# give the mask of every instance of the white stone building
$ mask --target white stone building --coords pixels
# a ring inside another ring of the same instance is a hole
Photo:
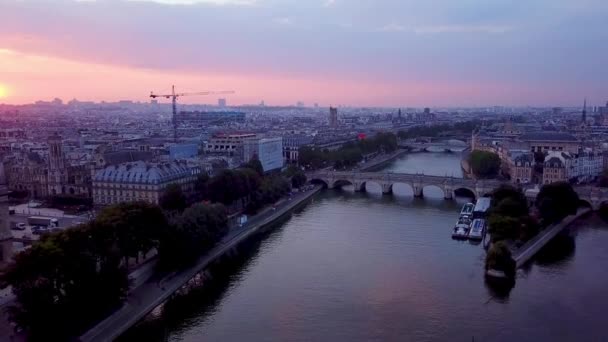
[[[280,169],[284,166],[283,151],[283,141],[281,137],[275,138],[266,138],[260,139],[254,138],[245,140],[243,144],[243,160],[246,162],[256,157],[260,161],[265,172]]]
[[[93,180],[93,197],[95,206],[103,206],[126,202],[135,202],[142,201],[157,204],[165,188],[171,184],[179,184],[187,196],[193,191],[195,182],[200,172],[200,168],[189,166],[184,162],[177,161],[162,163],[155,163],[138,161],[109,166],[97,172]]]
[[[543,183],[545,184],[557,181],[569,181],[579,183],[584,183],[593,181],[603,172],[603,155],[599,153],[590,150],[582,151],[576,154],[571,154],[564,152],[559,152],[551,151],[546,155],[543,173]]]
[[[242,146],[245,139],[253,138],[257,137],[255,133],[218,133],[213,135],[205,145],[204,151],[208,153],[234,153],[238,151]]]

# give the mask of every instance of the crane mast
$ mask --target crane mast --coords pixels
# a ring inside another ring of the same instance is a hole
[[[156,94],[152,92],[150,93],[150,97],[156,99],[154,98],[163,97],[172,100],[172,114],[173,134],[173,138],[174,142],[177,142],[177,98],[183,96],[209,95],[220,94],[234,94],[234,91],[209,91],[189,93],[176,93],[174,84],[172,88],[171,94]]]

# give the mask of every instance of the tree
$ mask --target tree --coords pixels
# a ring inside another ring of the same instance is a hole
[[[216,176],[211,179],[208,186],[209,196],[210,201],[221,203],[225,205],[229,205],[237,199],[239,198],[242,191],[241,181],[233,170],[223,170]]]
[[[159,252],[161,267],[168,269],[178,268],[188,264],[195,260],[198,256],[204,253],[214,246],[228,231],[226,211],[224,206],[217,204],[212,205],[196,204],[185,210],[180,216],[175,217],[173,222],[167,228],[162,237],[159,248]]]
[[[500,158],[497,154],[490,152],[477,150],[473,150],[470,155],[470,162],[473,173],[477,176],[481,178],[492,178],[498,175],[500,168],[501,162]]]
[[[180,184],[169,184],[164,190],[159,199],[159,204],[162,209],[166,211],[182,212],[187,206],[187,199],[183,193]]]
[[[508,246],[503,242],[497,242],[492,244],[486,256],[486,261],[485,266],[486,270],[492,269],[502,271],[510,278],[514,278],[516,270],[516,264],[512,257],[511,252]]]
[[[510,185],[504,184],[495,189],[492,193],[492,205],[495,206],[501,201],[507,198],[510,198],[520,203],[527,204],[527,200],[524,194],[521,190],[514,187]]]
[[[20,326],[28,330],[31,339],[50,340],[71,340],[74,334],[78,334],[92,323],[100,319],[117,307],[124,298],[128,287],[128,280],[126,267],[120,264],[120,255],[111,243],[97,243],[98,236],[93,235],[88,225],[83,225],[71,229],[47,235],[28,249],[16,255],[14,261],[2,275],[2,284],[11,286],[19,304],[10,308],[11,319]]]
[[[165,230],[168,224],[166,219],[161,209],[155,205],[143,202],[138,202],[134,203],[124,203],[109,207],[101,211],[95,220],[90,226],[90,230],[95,237],[96,243],[108,243],[112,246],[103,246],[102,248],[116,247],[126,263],[128,257],[136,258],[147,253],[158,245],[161,232]]]
[[[508,197],[503,199],[492,209],[492,213],[503,216],[518,218],[526,216],[530,213],[526,202],[520,201],[512,197]]]
[[[197,178],[194,185],[194,189],[196,194],[196,198],[199,200],[208,199],[209,194],[208,193],[209,182],[210,178],[208,174],[206,173],[201,173]]]
[[[258,158],[256,156],[249,161],[243,165],[243,168],[248,168],[254,170],[258,175],[263,176],[264,174],[264,169],[262,164]]]
[[[512,239],[516,238],[519,234],[519,219],[507,216],[495,215],[491,215],[488,220],[488,224],[489,228],[488,230],[491,235],[493,241],[499,241],[507,239]]]
[[[542,187],[536,199],[536,207],[537,207],[545,225],[559,222],[568,215],[576,214],[579,204],[579,197],[570,184],[566,182],[554,182],[556,183],[547,184]]]
[[[306,184],[307,179],[306,175],[302,172],[300,171],[292,176],[291,180],[292,182],[292,187],[295,188],[299,188],[305,184]]]

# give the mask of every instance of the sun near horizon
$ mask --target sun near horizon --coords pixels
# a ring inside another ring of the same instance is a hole
[[[4,99],[4,98],[8,97],[8,87],[3,84],[0,83],[0,99]]]

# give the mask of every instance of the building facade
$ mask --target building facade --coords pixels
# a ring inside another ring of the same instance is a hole
[[[545,158],[543,173],[543,184],[546,184],[558,181],[567,181],[579,183],[585,183],[594,181],[602,173],[604,161],[603,154],[588,150],[589,151],[581,151],[576,154],[571,154],[563,152],[549,152]]]
[[[568,133],[558,132],[536,132],[534,133],[529,133],[519,136],[521,140],[529,144],[531,152],[545,152],[554,151],[572,153],[577,153],[581,147],[578,139],[574,136]]]
[[[603,155],[590,150],[586,151],[582,151],[575,155],[573,155],[571,166],[571,171],[568,178],[574,180],[579,183],[585,183],[594,181],[597,177],[601,175],[603,171]]]
[[[550,153],[546,157],[544,162],[543,173],[543,177],[542,184],[549,184],[555,182],[568,181],[566,170],[569,166],[569,162],[570,156],[565,153]]]
[[[527,153],[523,154],[520,154],[512,158],[512,165],[510,169],[511,178],[515,183],[520,184],[526,184],[532,182],[533,177],[534,165],[534,155],[531,153]]]
[[[234,153],[241,149],[245,139],[253,138],[257,137],[255,133],[233,133],[229,134],[225,133],[219,133],[213,135],[205,145],[205,152],[210,153]]]
[[[299,156],[299,151],[302,146],[309,145],[313,143],[313,137],[305,135],[297,135],[283,136],[283,157],[286,163],[290,164],[292,163],[294,164],[298,162]]]
[[[330,107],[329,112],[330,110],[329,117],[329,126],[333,128],[339,127],[338,126],[338,112],[337,108],[333,107]]]
[[[92,189],[92,175],[95,165],[86,161],[72,164],[67,160],[63,150],[62,136],[55,134],[48,138],[48,154],[44,155],[34,152],[22,151],[11,154],[5,158],[5,170],[9,189],[13,191],[27,191],[32,198],[41,198],[49,196],[64,195],[83,197],[91,197]]]
[[[165,188],[171,184],[178,184],[188,197],[194,190],[194,183],[201,172],[200,168],[189,166],[184,162],[175,161],[166,163],[155,163],[139,161],[109,166],[97,172],[93,180],[93,198],[95,206],[104,206],[127,202],[135,202],[142,201],[157,204]]]
[[[260,161],[265,172],[275,170],[279,170],[284,166],[283,153],[283,141],[281,137],[269,138],[257,139],[259,138],[246,139],[243,144],[243,160],[246,162],[256,157]]]

